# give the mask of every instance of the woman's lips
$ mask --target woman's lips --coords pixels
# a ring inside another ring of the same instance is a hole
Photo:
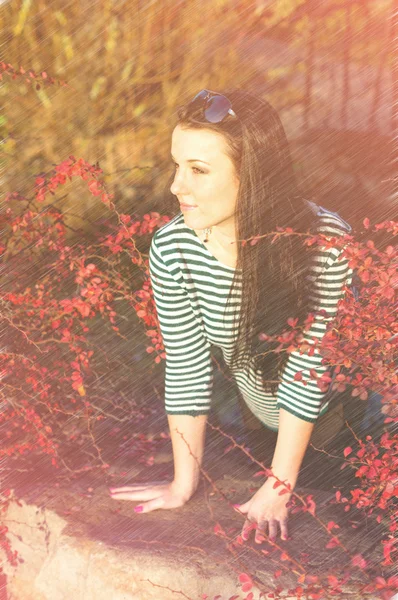
[[[188,211],[193,210],[197,208],[197,206],[187,205],[184,204],[180,204],[181,211]]]

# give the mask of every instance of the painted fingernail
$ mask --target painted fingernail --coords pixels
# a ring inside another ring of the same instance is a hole
[[[140,506],[136,506],[134,509],[135,512],[138,513],[143,511],[143,507],[141,504]]]
[[[236,509],[238,509],[240,505],[238,504],[233,504],[233,508]]]

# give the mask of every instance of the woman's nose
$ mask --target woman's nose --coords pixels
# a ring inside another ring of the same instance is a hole
[[[180,173],[180,171],[177,171],[175,175],[173,182],[170,188],[171,193],[175,195],[177,195],[187,193],[186,185]]]

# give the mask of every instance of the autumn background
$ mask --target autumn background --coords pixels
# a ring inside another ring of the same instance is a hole
[[[2,246],[3,303],[1,345],[8,353],[32,352],[32,344],[26,346],[25,333],[46,353],[34,356],[37,365],[51,372],[38,383],[24,362],[15,381],[4,378],[1,401],[5,462],[2,487],[28,490],[33,468],[40,471],[43,489],[53,475],[51,459],[58,455],[60,481],[77,482],[83,473],[87,490],[107,478],[107,482],[146,478],[148,466],[161,478],[170,468],[165,416],[162,411],[163,362],[153,319],[145,323],[147,311],[143,272],[137,252],[145,259],[154,230],[178,211],[178,203],[164,197],[171,173],[170,142],[177,107],[204,87],[215,90],[238,86],[262,95],[278,110],[292,146],[295,167],[304,193],[325,207],[334,210],[353,225],[359,240],[364,237],[363,221],[366,216],[374,223],[396,218],[396,171],[397,79],[394,64],[398,6],[396,0],[275,0],[202,0],[120,1],[3,0],[0,4],[0,102],[0,163]],[[55,342],[52,338],[63,328],[56,314],[47,324],[27,320],[28,312],[5,303],[6,294],[17,291],[33,304],[34,290],[58,303],[78,295],[91,271],[78,262],[84,256],[82,247],[89,249],[90,264],[108,269],[113,298],[106,320],[101,311],[81,315],[87,335],[81,350],[68,348],[70,332]],[[55,165],[64,164],[71,155],[103,170],[101,176],[117,213],[79,176],[65,182],[43,203],[37,202],[37,182],[48,180]],[[247,432],[259,427],[242,409],[233,383],[225,376],[219,355],[215,352],[216,390],[214,397],[214,422],[226,426],[237,420]],[[59,235],[77,256],[69,277],[55,269],[48,241]],[[28,229],[39,223],[45,247],[36,246],[37,238],[20,235],[20,223],[10,231],[8,208],[17,216],[26,210],[36,211],[22,226]],[[55,434],[58,446],[44,437],[32,444],[33,418],[25,409],[34,405],[38,419]],[[134,242],[117,238],[120,214],[127,215],[123,223],[136,223]],[[52,412],[32,399],[42,398],[48,384],[55,394]],[[365,415],[367,403],[352,400],[358,433]],[[114,235],[108,246],[115,258],[105,257],[97,236]],[[4,418],[11,405],[16,426]],[[23,449],[16,458],[10,449],[16,445]],[[126,243],[122,257],[113,247]],[[371,432],[380,436],[383,428],[379,423]],[[90,358],[90,371],[84,372],[84,361]],[[31,429],[20,425],[30,419]],[[343,483],[347,470],[339,475]]]

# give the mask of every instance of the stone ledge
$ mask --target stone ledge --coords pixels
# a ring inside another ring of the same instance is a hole
[[[238,582],[238,574],[244,571],[256,575],[272,591],[277,582],[287,589],[297,585],[288,563],[278,561],[279,553],[272,557],[272,548],[265,543],[259,547],[252,541],[237,548],[234,556],[228,551],[224,540],[213,534],[214,526],[217,522],[235,538],[243,519],[225,503],[220,495],[199,490],[186,506],[172,511],[158,511],[138,516],[132,510],[133,504],[127,501],[116,501],[110,498],[105,487],[97,487],[90,498],[70,488],[57,489],[36,485],[30,492],[19,496],[21,507],[13,501],[3,519],[9,528],[12,545],[25,561],[15,569],[5,562],[9,597],[16,600],[94,600],[174,600],[179,597],[200,600],[205,593],[211,600],[220,593],[224,600],[235,594],[245,597]],[[308,570],[313,574],[327,570],[331,572],[348,561],[339,549],[325,550],[328,536],[309,515],[291,515],[289,522],[292,539],[285,542],[278,539],[278,543],[295,558],[306,552]],[[340,529],[339,534],[353,553],[368,553],[375,539],[375,531]],[[242,502],[252,494],[253,482],[226,477],[216,483],[231,502]],[[302,488],[299,493],[314,495],[321,519],[341,521],[335,514],[337,507],[327,505],[330,493]],[[341,597],[358,600],[354,580]],[[285,572],[275,581],[273,574],[279,567]],[[270,556],[261,553],[261,548],[270,550]],[[259,598],[258,587],[254,594],[254,600]],[[374,561],[380,560],[375,553]]]

